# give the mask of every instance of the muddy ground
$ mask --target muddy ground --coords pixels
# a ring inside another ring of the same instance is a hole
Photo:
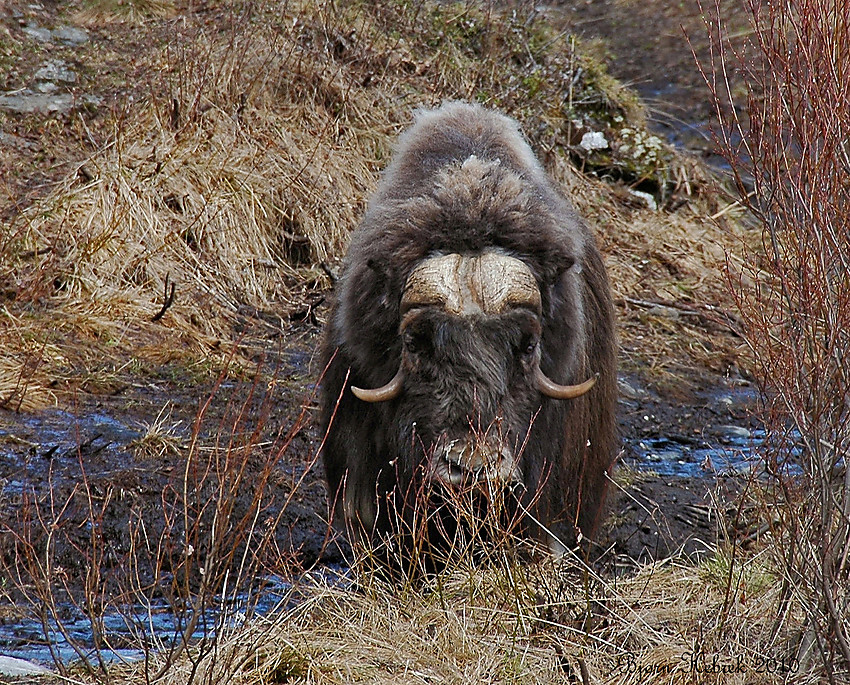
[[[261,483],[265,483],[260,521],[275,522],[272,565],[293,563],[294,567],[344,562],[348,545],[328,532],[325,488],[317,455],[321,438],[312,420],[317,416],[313,396],[318,372],[313,356],[325,307],[318,307],[316,323],[305,321],[291,326],[277,342],[269,339],[268,354],[238,380],[192,377],[185,368],[165,366],[143,381],[136,375],[118,376],[111,394],[78,394],[68,406],[28,416],[0,410],[0,474],[2,519],[37,547],[46,542],[54,524],[62,530],[55,543],[55,566],[71,578],[82,578],[96,558],[113,558],[120,568],[142,526],[148,537],[171,536],[175,543],[168,556],[178,556],[187,543],[203,547],[207,530],[193,531],[199,542],[186,541],[182,519],[183,506],[201,522],[204,507],[223,497],[231,500],[234,523],[256,503]],[[728,437],[751,430],[754,393],[745,379],[717,377],[705,372],[659,388],[632,374],[621,376],[620,423],[623,445],[610,500],[610,515],[598,539],[609,560],[621,567],[677,553],[704,555],[728,532],[724,508],[739,487],[737,477],[718,474],[709,464],[689,463],[694,447],[724,452]],[[245,453],[247,472],[242,476],[224,461]],[[7,556],[22,553],[6,532],[4,550]],[[184,484],[193,492],[183,499]]]

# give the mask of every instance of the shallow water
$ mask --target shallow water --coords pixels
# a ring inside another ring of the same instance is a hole
[[[78,471],[81,458],[95,467],[106,467],[110,463],[122,463],[121,454],[128,454],[128,445],[143,434],[142,424],[132,425],[100,411],[78,416],[59,409],[50,409],[35,415],[25,415],[0,413],[0,497],[20,496],[25,482],[30,485],[46,480],[51,473],[59,477],[70,469]],[[102,474],[91,472],[92,476]]]
[[[105,612],[99,628],[104,636],[98,657],[91,621],[78,606],[68,602],[58,603],[55,613],[59,616],[45,619],[45,624],[33,617],[15,617],[0,620],[0,654],[14,657],[50,667],[57,659],[67,664],[84,658],[96,665],[100,657],[106,662],[139,660],[145,657],[144,644],[154,645],[154,649],[166,650],[179,643],[182,634],[191,617],[191,611],[177,617],[168,603],[161,601],[144,606],[140,604],[114,608]],[[298,600],[291,584],[278,577],[264,578],[262,593],[244,593],[231,600],[217,599],[214,607],[204,611],[190,639],[194,642],[210,638],[234,628],[254,616],[264,615]],[[336,569],[329,567],[325,573],[340,575]]]
[[[631,446],[640,459],[630,465],[641,470],[651,471],[663,476],[688,477],[703,477],[717,475],[742,475],[759,468],[760,460],[758,449],[764,443],[764,430],[750,430],[736,426],[722,426],[714,431],[716,436],[710,440],[657,437],[640,439],[633,442]]]
[[[47,522],[35,519],[36,537],[51,527],[54,495],[61,509],[74,486],[86,481],[85,494],[94,498],[96,508],[103,502],[125,499],[143,503],[152,501],[162,512],[158,489],[170,483],[168,472],[174,465],[173,457],[153,458],[138,456],[132,444],[144,435],[158,406],[169,406],[170,400],[158,393],[152,409],[138,410],[132,402],[117,401],[111,411],[100,404],[96,410],[73,413],[52,408],[31,416],[0,412],[0,514],[5,535],[16,535],[22,524],[17,518],[28,502],[31,511],[20,520],[30,521],[41,512],[48,516]],[[57,659],[67,664],[84,658],[91,663],[142,659],[147,645],[163,651],[178,643],[192,617],[191,611],[177,612],[164,598],[141,604],[109,604],[94,624],[78,604],[68,600],[58,577],[52,589],[57,600],[53,610],[40,617],[36,599],[30,606],[0,606],[0,654],[51,667]],[[253,585],[262,589],[212,599],[210,608],[205,609],[189,639],[194,642],[213,637],[235,627],[251,616],[264,615],[299,598],[291,583],[281,577],[254,578]],[[169,415],[166,422],[170,434],[187,443],[191,436],[193,418],[197,408],[194,404],[182,410],[183,422]],[[121,542],[112,538],[126,531],[127,517],[122,522],[114,518],[101,523],[104,535],[112,535],[105,548]],[[321,576],[339,582],[344,572],[331,565],[322,567]],[[79,569],[68,573],[74,594],[83,597]],[[91,526],[84,511],[81,519],[61,519],[66,527]],[[223,430],[220,418],[212,418],[210,431],[216,436]],[[97,653],[96,631],[102,631],[101,650]],[[162,479],[141,477],[155,472],[163,474]],[[280,469],[280,478],[288,477],[287,464]],[[291,504],[296,511],[305,506],[301,501]],[[128,507],[118,507],[118,514],[128,514]],[[31,507],[38,500],[41,510]],[[250,428],[240,427],[250,435]]]
[[[127,445],[142,435],[144,426],[97,411],[80,417],[56,409],[34,416],[26,417],[3,415],[5,422],[0,424],[0,496],[7,502],[20,498],[25,490],[47,489],[63,479],[75,478],[82,468],[104,472],[125,467],[132,450]],[[763,433],[735,426],[713,427],[706,438],[666,437],[648,437],[634,441],[630,448],[639,458],[635,467],[667,476],[701,477],[718,474],[746,473],[758,463],[756,450],[764,438]],[[0,621],[0,654],[50,666],[56,658],[67,663],[80,659],[80,649],[86,658],[96,662],[92,623],[77,606],[67,601],[57,608],[61,629],[54,615],[43,624],[31,616],[22,619],[22,612],[8,611]],[[165,601],[157,603],[109,608],[103,619],[102,628],[110,646],[99,655],[106,661],[143,659],[143,644],[167,644],[177,639],[191,615],[176,616]],[[284,603],[293,601],[292,585],[280,578],[268,578],[260,594],[242,594],[228,601],[218,599],[215,607],[205,612],[192,636],[193,641],[208,638],[236,625],[248,616],[265,614]],[[340,575],[339,569],[327,568],[325,572]]]

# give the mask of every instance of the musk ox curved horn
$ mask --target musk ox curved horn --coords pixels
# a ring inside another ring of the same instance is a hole
[[[598,373],[581,384],[573,385],[561,385],[556,383],[547,377],[538,366],[535,373],[535,382],[536,386],[541,393],[551,398],[558,399],[574,399],[588,392],[594,385],[598,377]]]
[[[395,375],[386,385],[375,389],[364,389],[351,385],[351,392],[360,400],[371,403],[391,400],[399,396],[403,388],[403,373],[400,367],[398,371]]]

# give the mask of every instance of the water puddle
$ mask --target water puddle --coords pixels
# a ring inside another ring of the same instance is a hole
[[[179,645],[193,617],[190,611],[175,613],[173,606],[162,600],[145,606],[140,604],[107,610],[95,625],[76,605],[67,602],[58,604],[54,613],[61,618],[47,618],[19,617],[0,619],[0,655],[12,657],[51,668],[57,660],[68,664],[84,659],[95,665],[102,659],[105,663],[142,660],[146,656],[144,644],[155,650],[166,651]],[[199,614],[196,626],[187,639],[193,643],[214,639],[217,635],[229,632],[254,618],[290,608],[309,595],[297,588],[319,583],[346,586],[351,582],[344,567],[328,565],[307,574],[297,585],[278,577],[262,578],[262,589],[253,593],[243,593],[231,599],[216,598],[212,606]],[[103,636],[98,649],[93,636],[96,631]]]
[[[126,479],[126,475],[165,467],[136,458],[132,446],[145,432],[145,425],[118,412],[119,419],[102,409],[80,416],[52,409],[33,417],[0,413],[0,504],[5,513],[14,517],[15,505],[26,493],[46,495],[54,488],[84,473],[93,481],[97,476]],[[145,655],[143,644],[165,648],[178,643],[194,615],[188,611],[177,612],[165,600],[151,603],[108,607],[95,625],[74,602],[62,603],[43,621],[33,615],[32,608],[0,607],[0,654],[52,667],[55,659],[67,663],[84,658],[91,662],[142,659]],[[636,468],[672,477],[703,477],[720,474],[746,474],[758,466],[758,448],[764,441],[764,432],[730,425],[714,427],[703,436],[654,436],[636,440],[630,445],[637,458]],[[190,638],[193,642],[211,638],[253,616],[264,615],[298,601],[301,596],[290,581],[269,576],[253,591],[215,600],[202,612]],[[345,569],[327,566],[318,571],[329,582],[346,583]],[[93,634],[102,634],[100,655]]]
[[[680,436],[646,438],[635,441],[631,446],[639,458],[633,465],[636,469],[655,472],[663,476],[686,477],[703,477],[717,475],[745,475],[758,468],[761,460],[759,450],[765,439],[764,430],[750,430],[736,426],[721,426],[714,430],[715,436],[710,440]]]
[[[143,434],[143,426],[127,424],[103,412],[93,412],[81,417],[56,408],[36,415],[23,415],[0,413],[0,497],[20,496],[25,483],[31,485],[40,481],[46,482],[50,473],[70,477],[70,471],[79,471],[80,460],[83,459],[95,469],[111,468],[107,465],[126,463],[130,452],[129,445]],[[93,471],[90,475],[103,475]]]

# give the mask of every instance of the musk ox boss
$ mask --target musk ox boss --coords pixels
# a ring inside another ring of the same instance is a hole
[[[593,235],[571,205],[554,187],[512,119],[475,105],[451,102],[436,110],[419,112],[414,125],[402,136],[395,155],[352,238],[323,342],[322,416],[326,437],[322,453],[335,518],[369,539],[393,529],[392,518],[408,505],[417,481],[452,489],[466,484],[513,485],[526,512],[524,529],[558,553],[582,535],[591,536],[598,523],[614,454],[615,338],[611,297],[606,272]]]

